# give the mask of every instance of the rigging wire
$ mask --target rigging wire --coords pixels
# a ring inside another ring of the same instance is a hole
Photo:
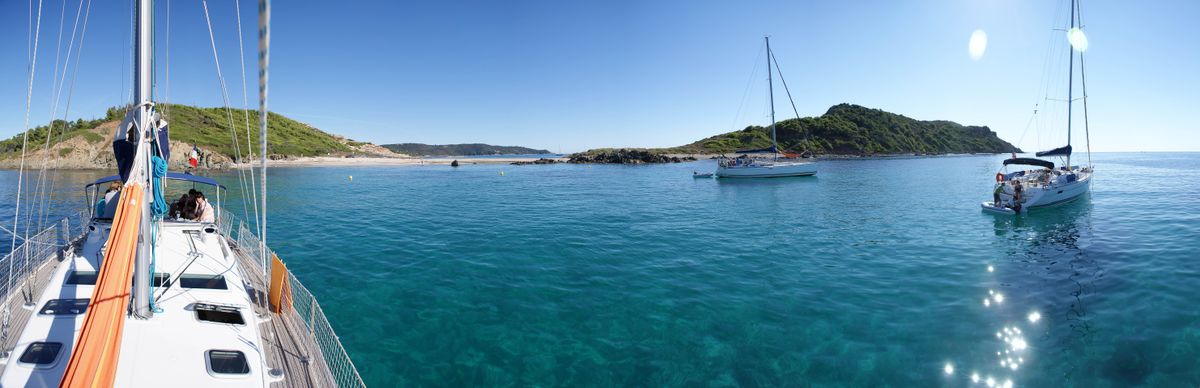
[[[1085,141],[1088,157],[1088,168],[1092,167],[1090,144],[1090,131],[1088,117],[1088,105],[1087,103],[1088,97],[1086,85],[1086,73],[1084,63],[1084,54],[1081,50],[1080,55],[1080,67],[1081,87],[1084,119],[1085,133]],[[1081,30],[1084,25],[1082,15],[1078,8],[1082,5],[1077,3],[1076,7],[1079,14],[1078,17]]]
[[[9,274],[13,274],[16,243],[17,238],[16,231],[20,216],[20,204],[23,182],[25,158],[28,139],[33,83],[35,78],[38,41],[40,37],[40,28],[42,12],[42,0],[39,0],[36,23],[33,35],[32,48],[29,61],[27,91],[27,103],[24,122],[25,129],[22,142],[20,166],[18,172],[17,195],[14,211],[13,226],[14,231],[10,246],[10,252],[11,256],[9,262]],[[2,337],[7,340],[8,328],[12,308],[5,302],[5,313],[3,321],[3,332]],[[13,276],[7,276],[7,289],[11,290]],[[26,230],[24,239],[28,241],[28,230]],[[30,5],[32,10],[32,1]]]
[[[800,116],[796,107],[793,99],[789,89],[782,73],[776,57],[774,56],[773,52],[768,52],[769,57],[775,65],[775,71],[780,76],[781,82],[784,87],[790,103],[796,117],[799,121]],[[805,136],[805,146],[807,152],[807,136]]]
[[[730,126],[732,131],[738,130],[738,122],[741,117],[741,113],[748,98],[751,87],[755,84],[755,81],[759,67],[758,65],[764,50],[760,50],[756,49],[757,55],[754,61],[754,65],[752,68],[752,72],[747,80],[741,100],[733,121]]]
[[[57,113],[62,96],[62,90],[66,82],[68,70],[71,65],[71,54],[75,53],[75,68],[77,73],[78,63],[82,49],[82,41],[83,33],[79,29],[79,21],[83,11],[83,0],[80,0],[72,30],[65,61],[62,61],[61,79],[59,77],[58,65],[59,61],[56,57],[55,78],[54,82],[56,86],[52,99],[51,120],[49,124],[45,142],[43,162],[39,173],[37,201],[40,201],[38,207],[38,222],[36,230],[40,230],[44,228],[51,204],[50,200],[54,193],[51,189],[56,181],[59,155],[50,153],[55,124],[54,117]],[[72,77],[71,84],[62,117],[58,145],[62,142],[64,134],[69,126],[68,115],[76,78]],[[55,174],[47,174],[47,169],[53,160]],[[75,46],[77,32],[80,38],[78,51]],[[27,229],[29,227],[28,218],[33,212],[28,212],[27,217]],[[88,10],[90,14],[90,0],[88,0]],[[66,0],[64,0],[64,9],[65,11]],[[61,46],[61,36],[58,43]],[[61,47],[56,51],[61,53]],[[83,28],[86,29],[86,20]]]
[[[235,161],[242,159],[240,144],[237,139],[237,134],[231,109],[225,80],[224,80],[219,61],[219,57],[216,45],[211,22],[207,5],[207,1],[202,1],[202,5],[204,10],[204,14],[207,25],[214,57],[214,62],[216,67],[219,84],[223,100],[225,112],[228,120],[231,137],[235,152],[236,157]],[[246,191],[246,182],[245,171],[237,168],[239,177],[239,186],[244,194]],[[244,214],[249,214],[248,206],[243,200]]]
[[[244,119],[244,125],[246,133],[245,137],[247,146],[247,163],[254,158],[253,148],[251,142],[248,102],[247,83],[245,68],[243,37],[243,30],[241,21],[240,0],[235,0],[235,18],[237,21],[237,30],[239,53],[243,102],[242,108]],[[251,190],[251,196],[254,213],[254,219],[257,223],[259,209],[257,199],[257,189],[255,185],[254,169],[251,165],[249,176],[249,182]]]

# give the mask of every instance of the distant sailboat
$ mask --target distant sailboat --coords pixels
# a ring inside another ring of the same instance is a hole
[[[733,158],[721,157],[718,161],[718,167],[714,175],[719,178],[759,178],[780,177],[811,176],[817,173],[817,165],[810,161],[798,161],[779,158],[779,147],[776,132],[776,126],[773,93],[772,64],[774,57],[769,45],[769,37],[764,37],[766,44],[769,96],[771,116],[772,146],[762,149],[737,151],[743,157]],[[748,157],[744,154],[769,152],[774,155],[770,161],[760,160]]]
[[[1067,33],[1069,56],[1067,112],[1067,145],[1034,154],[1039,158],[1044,157],[1059,156],[1066,164],[1056,169],[1053,162],[1043,159],[1014,157],[1004,161],[1002,170],[996,174],[997,183],[994,188],[992,201],[984,202],[980,205],[984,211],[1008,214],[1013,214],[1034,208],[1048,206],[1073,200],[1088,192],[1093,172],[1090,155],[1090,146],[1087,147],[1088,165],[1083,167],[1070,164],[1073,150],[1071,143],[1074,68],[1076,52],[1078,53],[1083,97],[1085,135],[1090,145],[1090,136],[1087,130],[1086,78],[1084,74],[1083,53],[1086,48],[1086,38],[1077,24],[1079,9],[1076,0],[1071,0],[1070,28]],[[1041,167],[1037,169],[1007,172],[1008,165],[1019,165]]]

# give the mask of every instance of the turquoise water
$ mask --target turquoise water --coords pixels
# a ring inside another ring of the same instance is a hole
[[[712,161],[660,166],[468,165],[463,167],[283,168],[270,171],[270,243],[318,299],[368,384],[374,386],[546,386],[813,385],[898,386],[971,385],[971,373],[1020,386],[1196,386],[1200,381],[1200,269],[1196,261],[1200,243],[1200,154],[1096,154],[1097,173],[1090,197],[1016,218],[980,213],[1001,156],[823,161],[817,178],[729,181],[693,180],[691,170],[711,171]],[[0,171],[0,217],[11,222],[13,173]],[[73,173],[62,181],[77,182],[101,173]],[[236,196],[236,179],[228,174],[219,177]]]

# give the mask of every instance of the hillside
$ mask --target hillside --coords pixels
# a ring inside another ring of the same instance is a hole
[[[63,126],[61,120],[55,120],[55,133],[49,153],[44,150],[48,126],[44,125],[31,130],[28,137],[27,160],[41,158],[59,159],[60,166],[67,168],[111,168],[115,165],[111,153],[111,143],[115,130],[124,114],[124,108],[110,108],[103,119],[72,121],[66,133],[58,134]],[[204,151],[213,153],[213,163],[222,166],[229,163],[236,154],[229,129],[229,118],[224,108],[201,108],[183,105],[158,104],[157,109],[165,114],[168,120],[173,151],[171,166],[181,166],[186,160],[186,152],[194,143]],[[368,156],[391,157],[403,156],[366,142],[359,142],[324,132],[311,126],[271,112],[267,119],[270,127],[268,153],[273,159],[309,156]],[[243,158],[247,154],[244,121],[248,118],[250,125],[250,144],[257,150],[259,140],[257,127],[258,111],[231,110]],[[18,134],[0,143],[0,167],[12,167],[18,162],[23,136]]]
[[[516,146],[498,146],[478,143],[466,144],[431,145],[416,143],[401,143],[399,144],[384,144],[383,147],[395,152],[411,155],[432,156],[475,156],[479,155],[550,154],[550,150],[534,149]]]
[[[817,154],[869,155],[877,154],[1005,153],[1022,151],[1001,139],[986,126],[965,126],[949,121],[921,121],[897,114],[850,104],[840,104],[831,107],[823,116],[784,120],[777,123],[777,135],[781,149],[796,152],[808,151]],[[674,153],[729,153],[740,149],[765,148],[771,145],[770,127],[750,126],[743,130],[717,135],[687,145],[663,150]]]

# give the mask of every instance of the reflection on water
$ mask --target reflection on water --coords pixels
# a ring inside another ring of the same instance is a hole
[[[1092,333],[1086,306],[1088,301],[1096,296],[1094,283],[1103,277],[1104,272],[1099,263],[1089,258],[1080,245],[1081,237],[1090,235],[1090,200],[1086,197],[1060,206],[1036,210],[1021,216],[984,215],[995,218],[995,235],[1005,247],[1006,257],[999,258],[995,263],[988,263],[981,268],[983,282],[980,286],[982,311],[993,325],[980,331],[980,345],[995,357],[990,363],[976,358],[969,367],[971,384],[992,387],[1010,387],[1021,380],[1021,372],[1036,362],[1038,353],[1058,348],[1065,352],[1074,352],[1077,347],[1086,344]],[[1059,366],[1039,366],[1043,371]],[[953,374],[949,368],[944,373]]]

